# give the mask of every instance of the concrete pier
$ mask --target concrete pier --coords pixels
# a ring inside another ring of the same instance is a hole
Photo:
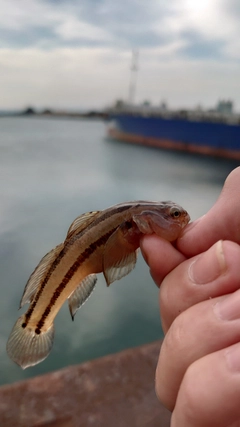
[[[170,423],[170,414],[159,402],[155,394],[154,385],[155,370],[161,342],[157,342],[128,350],[79,365],[71,366],[55,372],[10,385],[2,386],[0,390],[0,427],[6,427],[120,427],[168,427]]]

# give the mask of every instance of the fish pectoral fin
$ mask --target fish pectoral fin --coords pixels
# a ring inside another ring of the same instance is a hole
[[[25,303],[30,303],[33,299],[38,288],[41,282],[41,281],[48,270],[50,266],[57,257],[63,248],[64,244],[62,243],[61,243],[43,257],[40,262],[31,275],[25,287],[20,303],[20,309]]]
[[[73,320],[76,313],[79,308],[84,304],[91,294],[94,289],[95,286],[97,281],[97,277],[96,274],[91,274],[87,276],[86,276],[68,298],[69,308],[72,319]]]
[[[130,273],[135,266],[137,258],[137,249],[139,246],[139,232],[136,226],[130,222],[124,223],[120,226],[117,229],[110,237],[107,241],[104,248],[103,259],[103,273],[105,277],[107,285],[108,286],[113,282],[120,279]]]
[[[169,241],[172,241],[176,239],[181,229],[181,225],[176,223],[175,224],[171,221],[169,221],[169,217],[162,214],[163,213],[147,210],[137,214],[133,215],[133,220],[136,225],[141,233],[146,234],[152,234],[154,233],[163,238]]]
[[[10,358],[16,363],[23,369],[28,367],[33,366],[39,363],[47,357],[52,347],[54,335],[54,328],[53,323],[47,331],[42,331],[38,334],[34,331],[36,330],[29,327],[30,326],[23,327],[25,320],[25,315],[22,315],[17,321],[14,326],[8,340],[7,345],[7,352]]]
[[[79,216],[73,221],[68,230],[67,235],[65,241],[70,239],[73,235],[77,234],[86,228],[101,211],[94,211],[92,212],[88,212],[83,214]]]
[[[110,266],[106,265],[103,272],[107,285],[108,286],[115,281],[120,279],[128,274],[134,269],[137,259],[137,251],[135,251],[125,255],[121,260],[118,259],[116,264]]]
[[[154,213],[156,212],[148,211],[144,211],[141,213],[133,215],[133,220],[137,226],[140,232],[144,234],[152,234],[154,231],[152,225],[152,224],[154,221],[154,216],[158,216]]]

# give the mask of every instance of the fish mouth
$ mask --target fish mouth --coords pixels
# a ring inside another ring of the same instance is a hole
[[[185,211],[184,220],[182,224],[182,227],[185,227],[191,220],[191,219],[190,215],[186,212]]]

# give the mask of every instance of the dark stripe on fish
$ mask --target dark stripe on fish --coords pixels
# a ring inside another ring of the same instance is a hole
[[[54,293],[40,320],[37,324],[35,332],[38,333],[44,325],[44,323],[52,308],[63,291],[81,264],[86,261],[95,250],[99,247],[106,243],[108,239],[111,235],[116,229],[116,227],[109,231],[103,236],[96,241],[91,244],[83,253],[79,255],[77,259],[65,275],[62,281],[54,292]]]
[[[108,219],[108,218],[125,211],[132,208],[132,206],[128,205],[123,205],[125,206],[120,206],[110,210],[110,207],[108,212],[103,211],[101,215],[100,215],[95,219],[83,230],[78,234],[76,236],[79,238],[80,235],[84,233],[85,233],[86,229],[88,231],[93,227]]]
[[[25,315],[25,320],[27,326],[33,311],[44,289],[44,288],[52,274],[58,265],[64,255],[63,251],[62,253],[59,254],[57,258],[50,267],[46,275],[43,279],[39,289],[33,301]]]
[[[52,274],[59,264],[61,260],[64,256],[66,252],[62,251],[57,258],[50,267],[46,275],[43,279],[38,291],[35,296],[34,301],[33,301],[25,315],[25,320],[24,327],[26,327],[28,323],[38,301],[46,285]],[[78,237],[82,234],[87,230],[89,231],[91,228],[95,226],[109,218],[109,217],[125,211],[132,208],[132,205],[126,205],[122,206],[116,207],[114,211],[110,209],[108,212],[104,212],[95,220],[91,223],[82,231],[72,239],[69,240],[68,246],[72,245],[75,241],[76,237]],[[46,311],[50,304],[51,306],[52,297],[48,306],[45,311]],[[90,247],[96,243],[91,244]],[[90,249],[88,248],[86,251]]]

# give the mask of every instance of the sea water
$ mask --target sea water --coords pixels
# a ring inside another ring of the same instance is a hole
[[[107,288],[103,276],[99,274],[97,286],[90,299],[77,313],[73,323],[66,303],[56,317],[54,346],[48,358],[38,365],[24,371],[12,362],[6,354],[6,342],[13,324],[26,307],[18,311],[19,304],[26,281],[42,257],[65,238],[68,227],[77,216],[87,211],[104,209],[119,202],[138,200],[173,200],[188,210],[193,220],[205,213],[216,201],[226,176],[238,164],[232,161],[146,147],[105,140],[105,123],[98,120],[50,119],[36,117],[0,118],[0,292],[0,384],[8,383],[116,352],[161,338],[162,334],[159,312],[158,291],[152,280],[147,266],[140,255],[135,269],[131,274]]]

